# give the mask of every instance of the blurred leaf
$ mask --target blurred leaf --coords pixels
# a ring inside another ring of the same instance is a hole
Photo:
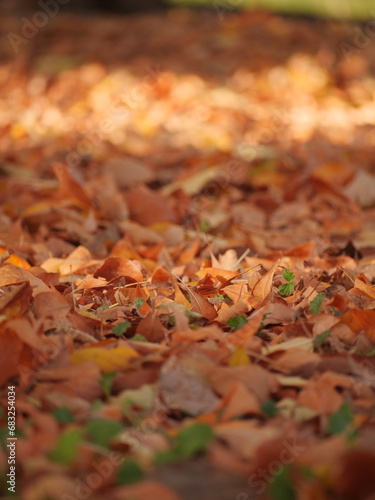
[[[245,348],[242,346],[237,346],[236,348],[230,357],[229,362],[229,366],[237,366],[246,365],[250,364],[250,360]]]
[[[105,373],[102,373],[101,382],[101,386],[105,395],[109,398],[111,394],[111,390],[114,379],[116,376],[116,372],[109,372]]]
[[[261,410],[265,416],[270,418],[275,416],[278,412],[279,411],[277,406],[275,402],[271,400],[267,400],[269,401],[264,401],[261,405]]]
[[[198,453],[206,450],[207,446],[210,444],[214,437],[213,431],[211,427],[203,423],[195,423],[180,432],[177,437],[177,444],[176,449],[179,456],[187,458],[193,456]]]
[[[134,336],[129,339],[129,340],[133,341],[144,342],[148,342],[148,341],[143,335],[136,333]]]
[[[78,456],[78,449],[80,444],[82,440],[82,434],[81,430],[77,429],[73,429],[71,430],[66,430],[60,437],[54,449],[50,452],[49,457],[53,460],[60,463],[67,465],[74,461]]]
[[[139,356],[136,351],[129,347],[120,347],[113,349],[108,349],[93,347],[88,347],[73,352],[70,357],[72,364],[76,365],[90,361],[96,364],[104,372],[113,372],[125,368],[128,364],[130,359]]]
[[[343,404],[337,412],[329,416],[327,426],[327,430],[328,434],[332,435],[339,434],[346,430],[349,425],[353,422],[353,414],[350,406],[348,402],[344,402]]]
[[[284,466],[279,473],[275,475],[270,484],[268,489],[270,497],[274,500],[297,500],[297,495],[295,489],[293,485],[292,480],[290,473],[290,469]]]
[[[96,420],[88,422],[87,427],[88,431],[91,436],[93,442],[103,447],[107,447],[108,443],[123,430],[123,426],[120,422],[108,420]]]
[[[113,332],[117,337],[121,337],[124,333],[125,334],[127,330],[131,327],[131,323],[129,321],[125,321],[123,322],[117,323],[111,330],[112,334]]]
[[[329,330],[327,330],[320,334],[315,337],[316,342],[320,345],[324,344],[324,343],[327,339],[331,333]]]
[[[121,485],[125,485],[132,484],[139,481],[144,478],[144,473],[142,469],[138,464],[138,463],[132,460],[126,460],[120,467],[117,474],[117,484]]]
[[[230,326],[232,331],[234,331],[238,330],[247,324],[247,320],[246,316],[242,315],[238,315],[228,319],[226,323],[229,327]]]
[[[62,407],[52,410],[52,414],[59,423],[69,423],[74,422],[75,419],[73,415],[70,411],[66,406],[62,406]]]

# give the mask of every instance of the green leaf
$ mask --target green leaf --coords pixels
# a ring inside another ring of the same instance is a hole
[[[271,417],[275,416],[278,412],[278,408],[274,401],[270,400],[266,401],[264,401],[261,405],[261,409],[265,416],[267,417]]]
[[[306,465],[303,465],[299,467],[299,470],[304,478],[309,481],[312,481],[317,479],[317,474],[315,470],[311,467]]]
[[[235,331],[241,328],[245,325],[247,324],[247,320],[246,316],[242,315],[239,315],[228,319],[226,323],[227,325],[231,327],[232,331]]]
[[[316,342],[320,345],[322,345],[327,339],[331,333],[328,329],[327,331],[325,331],[315,337]]]
[[[164,451],[157,453],[157,454],[154,460],[154,464],[158,466],[161,466],[177,460],[181,458],[175,448],[170,450]]]
[[[100,312],[105,310],[109,308],[109,306],[105,304],[103,304],[97,308],[96,311],[96,312]]]
[[[130,460],[126,460],[120,467],[117,473],[117,484],[122,485],[127,485],[132,484],[139,481],[144,478],[144,473],[142,469],[136,461]]]
[[[108,443],[117,435],[122,431],[123,427],[121,423],[119,422],[107,420],[93,420],[88,423],[87,426],[88,431],[90,434],[93,441],[100,446],[107,447]]]
[[[130,326],[131,328],[131,324],[129,321],[125,321],[123,322],[117,323],[111,330],[112,334],[113,332],[117,337],[121,337],[122,335],[126,333]]]
[[[333,414],[328,418],[327,429],[328,434],[332,435],[339,434],[346,430],[349,425],[353,422],[353,414],[350,405],[345,401],[337,412]]]
[[[134,336],[129,339],[129,340],[141,342],[148,342],[148,341],[143,335],[136,333]]]
[[[291,295],[294,289],[294,284],[290,282],[287,283],[282,285],[281,284],[278,288],[280,295],[285,296]]]
[[[143,306],[144,302],[144,299],[141,297],[137,297],[134,301],[134,306],[138,309]]]
[[[216,294],[214,298],[218,299],[223,302],[225,301],[225,296],[222,294]]]
[[[270,497],[274,500],[297,500],[297,495],[295,489],[293,485],[291,476],[289,468],[283,467],[277,475],[273,479],[269,486],[269,493]]]
[[[74,422],[75,419],[73,415],[70,411],[66,406],[63,406],[52,410],[52,414],[56,420],[60,423],[70,423]]]
[[[294,280],[295,279],[295,275],[292,273],[290,269],[284,269],[282,273],[283,278],[287,281],[290,282]]]
[[[207,221],[203,219],[198,222],[199,228],[200,231],[204,233],[205,232],[209,231],[211,228],[211,224]]]
[[[310,306],[310,310],[313,315],[315,315],[319,313],[321,309],[323,301],[325,297],[325,295],[324,293],[320,293],[311,301]]]
[[[78,454],[78,447],[82,440],[82,432],[78,429],[72,429],[64,432],[60,437],[54,449],[50,452],[49,457],[53,460],[60,463],[68,465],[77,458]]]
[[[96,411],[100,410],[103,405],[103,401],[99,399],[93,401],[90,408],[92,412],[96,412]]]
[[[329,309],[332,314],[336,317],[338,317],[342,315],[344,313],[342,312],[331,306],[330,305]]]
[[[115,372],[104,372],[106,373],[102,373],[100,382],[104,393],[107,397],[110,397],[111,393],[111,389],[112,387],[113,381],[117,373]]]
[[[177,437],[177,443],[176,450],[179,456],[186,458],[191,457],[200,452],[205,451],[207,447],[214,438],[214,434],[211,427],[203,423],[196,423],[182,430]]]

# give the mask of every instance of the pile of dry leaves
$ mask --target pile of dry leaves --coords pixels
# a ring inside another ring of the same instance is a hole
[[[375,143],[375,52],[371,42],[360,48],[354,39],[363,27],[343,23],[286,19],[264,13],[176,12],[125,19],[69,17],[60,13],[28,39],[21,20],[10,16],[1,20],[0,71],[0,147],[4,154],[0,169],[0,365],[2,420],[0,463],[5,478],[10,469],[8,394],[16,395],[15,497],[30,500],[190,498],[149,476],[166,464],[199,460],[242,478],[243,488],[223,500],[270,498],[277,500],[375,499],[375,176],[373,150]],[[4,497],[11,493],[10,475],[2,484]],[[223,498],[214,489],[203,498]]]

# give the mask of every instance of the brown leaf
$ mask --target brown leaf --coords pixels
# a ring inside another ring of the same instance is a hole
[[[54,172],[59,182],[60,186],[60,197],[63,199],[68,199],[73,200],[76,205],[85,208],[93,208],[93,205],[84,188],[80,185],[78,181],[73,178],[66,164],[60,163],[56,163],[53,167]]]
[[[212,320],[217,317],[217,313],[213,305],[211,304],[196,291],[190,287],[189,290],[189,294],[191,302],[191,310],[195,312],[200,314],[207,319]]]
[[[171,410],[178,410],[183,411],[193,416],[211,412],[216,408],[219,402],[218,398],[208,384],[190,368],[186,366],[177,358],[171,357],[164,365],[161,372],[159,384],[159,391],[165,405]]]
[[[177,222],[177,218],[173,209],[170,204],[169,200],[161,195],[144,187],[135,187],[126,194],[126,198],[128,205],[131,219],[145,226],[148,226],[160,222]]]
[[[136,329],[136,333],[142,335],[150,342],[160,342],[165,339],[165,330],[161,322],[155,312],[151,310],[146,317],[142,318],[138,325]]]
[[[128,276],[134,279],[135,282],[143,281],[143,275],[141,271],[141,266],[135,261],[121,257],[110,257],[105,260],[103,265],[94,273],[94,278],[103,278],[109,281],[120,276]]]
[[[20,315],[25,314],[30,307],[31,303],[32,293],[31,287],[29,282],[23,282],[16,284],[7,286],[5,290],[2,290],[4,294],[0,296],[0,314],[6,318],[14,317]]]
[[[23,346],[21,339],[12,331],[7,329],[5,324],[3,323],[0,329],[0,364],[1,368],[0,375],[0,388],[11,377],[16,376],[19,372],[19,365],[21,353]]]
[[[5,264],[0,267],[0,287],[3,286],[28,281],[32,288],[34,297],[38,294],[44,292],[49,292],[50,290],[48,286],[44,282],[33,275],[29,270],[21,269],[10,264]]]

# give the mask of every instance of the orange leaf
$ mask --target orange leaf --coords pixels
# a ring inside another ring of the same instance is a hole
[[[200,270],[195,273],[199,278],[202,278],[209,274],[212,277],[219,277],[223,278],[223,281],[228,281],[234,278],[238,277],[239,272],[235,272],[217,268],[213,267],[208,267]]]
[[[199,249],[200,245],[200,239],[198,238],[189,243],[189,244],[185,250],[181,251],[179,255],[178,262],[180,264],[185,264],[191,262],[195,257]]]
[[[41,280],[33,275],[29,270],[22,269],[11,264],[6,264],[0,267],[0,286],[2,286],[28,281],[33,289],[33,296],[35,297],[38,293],[50,291],[49,287]]]
[[[163,267],[160,266],[156,268],[152,274],[151,279],[151,283],[164,283],[173,281],[173,278],[170,272],[168,271]]]
[[[142,275],[140,264],[135,261],[130,260],[123,257],[110,257],[105,260],[103,265],[94,273],[94,278],[102,277],[110,281],[110,280],[120,276],[128,276],[134,279],[136,282],[143,281],[143,273]]]
[[[12,264],[17,267],[24,269],[28,269],[31,267],[29,263],[17,255],[15,254],[11,254],[10,256],[5,262],[9,264]]]
[[[72,177],[68,168],[65,164],[61,163],[56,163],[53,167],[54,172],[59,182],[60,186],[60,194],[61,198],[65,199],[67,198],[74,201],[76,205],[85,208],[92,208],[93,206],[91,201],[83,187]]]
[[[200,314],[207,319],[212,320],[217,317],[217,313],[213,305],[211,304],[198,293],[191,288],[189,288],[189,293],[191,300],[191,310]]]
[[[175,281],[174,283],[175,296],[174,298],[175,302],[184,306],[188,309],[192,308],[190,303],[186,298],[182,292],[179,286]]]
[[[21,315],[27,312],[31,305],[32,291],[29,282],[23,282],[12,285],[9,285],[7,289],[5,294],[0,296],[0,315],[9,318]]]
[[[242,416],[246,414],[260,414],[260,405],[258,400],[254,394],[240,381],[235,381],[228,392],[222,400],[220,407],[222,409],[221,418],[222,421],[229,420],[235,417]]]
[[[372,285],[367,279],[365,275],[361,273],[357,277],[355,281],[355,285],[353,289],[351,290],[359,290],[363,293],[362,294],[371,298],[375,299],[375,286]],[[351,292],[350,290],[349,293]]]
[[[239,315],[243,315],[247,312],[249,311],[249,305],[244,301],[241,300],[228,307],[224,308],[222,308],[219,312],[217,317],[217,321],[220,323],[225,324],[229,319]]]
[[[268,307],[264,306],[254,312],[249,318],[247,324],[238,330],[230,334],[228,338],[228,343],[235,345],[240,345],[246,342],[252,338],[257,332],[262,321],[264,315],[267,311]]]
[[[274,264],[262,277],[255,285],[252,291],[253,295],[263,300],[267,297],[271,290],[273,281],[273,278],[279,263],[279,260],[274,263]]]
[[[366,310],[356,308],[350,310],[345,313],[340,317],[340,321],[348,326],[355,334],[359,334],[363,332],[371,341],[375,342],[375,310],[366,309]]]

